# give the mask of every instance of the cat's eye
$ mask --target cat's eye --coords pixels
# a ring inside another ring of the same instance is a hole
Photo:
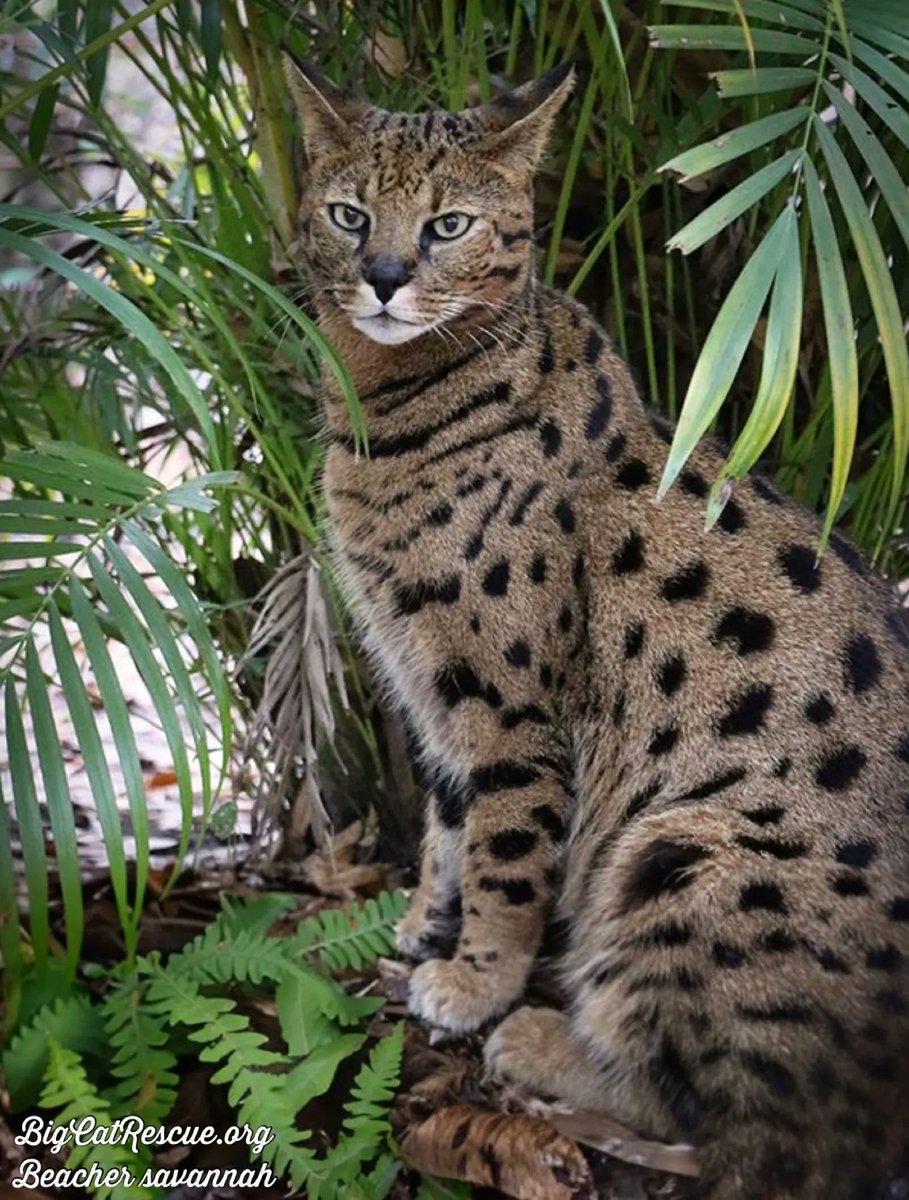
[[[473,217],[463,213],[451,212],[440,216],[432,220],[429,224],[430,230],[433,236],[441,240],[453,240],[464,235],[473,223]]]
[[[357,232],[363,229],[368,223],[368,215],[351,205],[342,203],[329,204],[329,214],[335,225],[348,232]]]

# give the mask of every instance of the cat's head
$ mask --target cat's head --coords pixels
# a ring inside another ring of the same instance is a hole
[[[532,269],[532,178],[554,120],[574,81],[571,69],[564,66],[485,105],[454,114],[438,111],[415,114],[388,113],[342,91],[308,65],[300,66],[287,59],[287,75],[301,122],[308,163],[299,218],[299,247],[314,286],[317,307],[322,315],[345,320],[367,337],[384,344],[402,343],[448,325],[491,325],[501,310],[524,291]]]

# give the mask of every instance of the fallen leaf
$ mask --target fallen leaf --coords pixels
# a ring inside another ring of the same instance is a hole
[[[411,1167],[423,1173],[444,1178],[455,1178],[480,1186],[495,1188],[516,1200],[593,1200],[596,1194],[588,1163],[575,1142],[563,1135],[548,1121],[524,1114],[508,1115],[468,1105],[459,1104],[436,1110],[424,1120],[412,1124],[399,1142],[402,1157]]]
[[[149,791],[174,785],[177,781],[177,774],[172,768],[156,772],[146,779],[145,784],[145,790]]]

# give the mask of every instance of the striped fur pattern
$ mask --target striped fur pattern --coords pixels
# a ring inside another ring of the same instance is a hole
[[[557,73],[470,113],[389,114],[367,107],[310,73],[291,73],[311,163],[299,228],[322,322],[350,367],[367,414],[371,453],[357,453],[339,391],[326,377],[325,404],[330,440],[324,476],[340,568],[366,645],[390,694],[412,720],[436,786],[429,806],[420,886],[398,934],[402,951],[424,960],[413,973],[411,1009],[434,1025],[465,1032],[504,1016],[486,1046],[490,1070],[524,1085],[613,1112],[649,1135],[697,1142],[703,1163],[702,1194],[730,1200],[844,1200],[873,1195],[872,1181],[895,1159],[906,1133],[909,1002],[909,633],[889,590],[852,546],[838,537],[818,564],[816,519],[758,477],[740,484],[716,528],[704,532],[705,493],[721,459],[710,445],[699,450],[665,501],[653,502],[669,434],[642,406],[627,368],[586,309],[536,281],[532,245],[532,171],[571,80]],[[567,1012],[518,1007],[550,905],[565,920]],[[377,301],[365,279],[377,254],[398,273],[393,297],[375,319],[387,326],[396,296],[421,331],[402,346],[356,328],[357,304]],[[424,235],[429,222],[448,211],[471,215],[470,231],[448,244]],[[357,237],[331,224],[327,206],[342,201],[368,215]],[[459,934],[453,958],[437,956],[451,930]]]

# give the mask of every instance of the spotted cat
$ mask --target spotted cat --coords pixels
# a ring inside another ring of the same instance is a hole
[[[816,562],[817,522],[758,476],[741,484],[712,531],[704,532],[705,494],[721,460],[710,445],[699,450],[666,499],[654,503],[668,432],[642,406],[627,368],[585,308],[538,282],[534,266],[531,177],[572,79],[564,69],[464,113],[390,114],[349,96],[310,69],[288,68],[310,159],[298,230],[322,325],[347,363],[365,411],[370,453],[359,452],[339,386],[329,371],[324,386],[329,443],[324,477],[340,570],[373,658],[391,696],[411,718],[436,787],[429,809],[420,885],[398,933],[401,950],[418,958],[409,998],[413,1012],[435,1025],[466,1032],[507,1013],[521,998],[551,899],[570,930],[563,964],[569,1011],[517,1007],[488,1038],[489,1069],[516,1082],[612,1112],[651,1136],[696,1141],[702,1161],[702,1195],[733,1200],[864,1198],[905,1141],[909,1034],[909,718],[906,626],[889,590],[845,539]],[[459,905],[462,917],[455,956],[437,957]]]

